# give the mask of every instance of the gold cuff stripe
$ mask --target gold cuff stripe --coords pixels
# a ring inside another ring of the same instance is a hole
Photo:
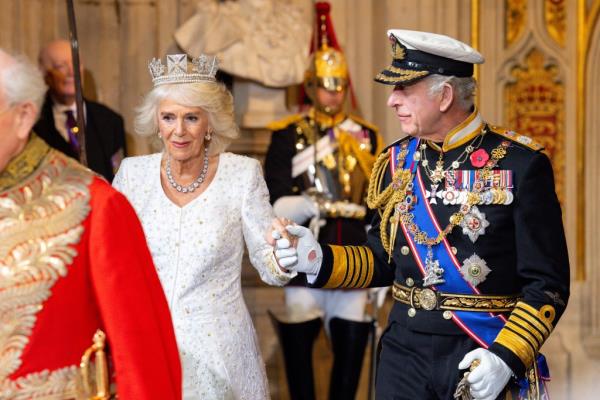
[[[511,324],[518,326],[528,332],[532,335],[536,337],[536,339],[541,346],[547,337],[547,336],[534,325],[525,320],[519,315],[515,313],[513,316],[515,317],[510,320]]]
[[[555,309],[551,306],[545,306],[539,311],[533,307],[530,306],[520,301],[517,305],[515,310],[521,311],[530,317],[526,319],[536,321],[547,331],[547,337],[553,329],[552,321],[545,319],[543,315],[542,310],[548,310],[547,307],[550,307],[552,313],[553,313]],[[553,320],[554,314],[552,314],[552,318]]]
[[[504,346],[517,355],[517,356],[526,367],[529,367],[533,362],[535,356],[535,352],[530,343],[517,332],[513,331],[510,327],[507,327],[502,329],[495,341],[496,342]]]
[[[330,278],[324,286],[324,288],[335,288],[339,287],[342,283],[345,275],[347,271],[347,260],[345,252],[344,246],[329,245],[332,252],[333,258],[332,272]]]
[[[373,262],[371,250],[362,246],[357,248],[361,255],[361,262],[364,267],[364,272],[359,284],[357,287],[362,288],[366,287],[370,282],[372,278],[373,272]]]
[[[349,254],[347,246],[343,247],[344,252],[344,256],[346,259],[345,266],[346,264],[346,270],[344,274],[343,278],[339,286],[337,287],[346,287],[347,285],[349,275],[353,274],[354,266]]]
[[[544,341],[543,337],[538,336],[525,327],[514,323],[514,319],[511,318],[504,327],[510,328],[510,329],[519,333],[530,342],[534,350],[536,350],[540,348]]]
[[[519,318],[524,321],[529,325],[535,328],[545,338],[547,338],[551,332],[552,328],[551,326],[549,327],[542,321],[535,316],[526,311],[521,308],[517,308],[513,311],[513,315]]]
[[[552,306],[546,305],[539,310],[523,302],[518,302],[507,323],[498,335],[495,341],[509,349],[518,356],[527,368],[532,364],[536,354],[553,329],[552,322],[556,313]]]
[[[360,288],[367,287],[371,282],[374,272],[374,260],[372,252],[368,247],[362,246],[343,246],[329,245],[332,251],[333,257],[333,269],[331,275],[324,288],[338,288],[342,287],[353,288]]]
[[[348,263],[348,267],[349,273],[346,277],[345,281],[344,281],[342,287],[352,288],[356,278],[360,272],[358,268],[355,249],[354,250],[354,246],[346,246],[345,248],[348,255],[349,262]]]
[[[359,287],[359,282],[365,274],[366,267],[361,253],[359,248],[355,246],[352,246],[353,255],[356,265],[355,275],[353,278],[352,282],[348,287],[355,288]]]

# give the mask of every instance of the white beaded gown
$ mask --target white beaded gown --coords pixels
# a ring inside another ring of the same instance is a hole
[[[220,154],[215,177],[203,193],[183,207],[177,206],[166,197],[160,182],[161,152],[153,155],[125,158],[112,184],[128,198],[140,218],[155,265],[168,301],[176,334],[183,370],[183,391],[185,400],[198,399],[206,400],[241,399],[256,400],[269,398],[267,379],[254,328],[242,295],[241,284],[241,266],[245,243],[248,248],[251,263],[258,271],[262,280],[271,285],[283,285],[293,276],[283,273],[271,260],[272,248],[265,242],[264,235],[270,225],[273,215],[260,165],[255,159],[228,153]]]

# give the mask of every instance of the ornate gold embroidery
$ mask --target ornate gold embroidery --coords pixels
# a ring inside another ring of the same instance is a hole
[[[0,192],[20,182],[34,171],[49,151],[50,149],[45,142],[34,134],[32,134],[24,150],[11,161],[0,174]]]
[[[74,246],[80,239],[83,229],[81,224],[90,211],[88,186],[93,175],[75,162],[57,152],[52,150],[28,179],[0,195],[0,326],[4,327],[0,339],[0,387],[12,390],[24,390],[24,397],[13,397],[0,390],[0,398],[21,399],[29,398],[29,387],[37,387],[49,396],[54,388],[59,391],[57,382],[63,382],[66,378],[58,372],[42,372],[11,382],[7,377],[19,368],[22,362],[21,355],[35,324],[37,314],[42,308],[43,302],[50,296],[52,287],[60,277],[66,276],[69,265],[77,254]],[[43,379],[55,379],[46,383]]]
[[[72,398],[78,398],[79,373],[79,369],[75,366],[71,366],[52,371],[45,370],[40,372],[29,374],[13,381],[6,379],[0,383],[0,398],[4,400],[27,400],[32,398],[46,400],[62,400]]]
[[[479,312],[508,312],[513,310],[520,299],[518,296],[484,295],[476,295],[458,294],[435,292],[430,289],[424,289],[415,287],[411,288],[406,287],[395,282],[391,292],[395,300],[413,307],[417,309],[422,308],[428,310],[436,309],[441,310],[466,311]],[[430,298],[433,292],[434,298]]]
[[[428,71],[417,71],[402,69],[390,66],[386,68],[389,70],[393,67],[394,71],[389,71],[393,73],[400,74],[399,76],[389,76],[379,73],[375,78],[376,81],[381,81],[391,83],[400,83],[412,80],[416,78],[423,77],[431,73]]]

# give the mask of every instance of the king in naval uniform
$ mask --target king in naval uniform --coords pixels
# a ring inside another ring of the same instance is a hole
[[[551,165],[541,146],[530,138],[485,122],[473,103],[474,88],[473,64],[482,63],[483,57],[467,45],[449,37],[425,32],[389,30],[393,60],[374,80],[394,87],[387,104],[393,108],[407,136],[385,149],[374,164],[367,204],[376,214],[366,242],[359,246],[319,246],[306,228],[290,225],[287,231],[299,237],[297,271],[306,273],[313,287],[336,288],[393,285],[394,305],[382,339],[376,386],[377,399],[545,399],[548,372],[545,360],[539,351],[565,310],[569,295],[569,264],[560,208],[555,191]],[[280,258],[290,242],[280,239],[277,246]]]

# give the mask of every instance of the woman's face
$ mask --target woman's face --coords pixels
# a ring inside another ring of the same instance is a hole
[[[208,128],[208,113],[199,107],[191,107],[183,106],[170,99],[165,99],[160,102],[158,110],[158,122],[159,132],[162,138],[165,148],[170,155],[172,159],[179,161],[186,161],[201,156],[204,145],[204,141]]]

